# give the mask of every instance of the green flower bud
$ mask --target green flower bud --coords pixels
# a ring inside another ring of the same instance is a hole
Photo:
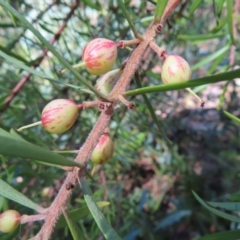
[[[114,149],[114,145],[112,140],[108,133],[104,133],[100,138],[95,148],[92,153],[91,160],[94,164],[102,164],[109,160],[112,157]]]
[[[191,77],[191,73],[192,73],[189,65],[184,59],[177,55],[168,55],[162,67],[162,75],[161,73],[163,83],[174,83],[186,81],[190,79]]]
[[[17,211],[13,210],[8,210],[0,214],[0,231],[6,233],[8,233],[14,231],[18,226],[20,222],[21,218],[21,216]]]
[[[108,95],[111,91],[114,86],[118,80],[122,73],[122,70],[120,69],[114,69],[116,70],[112,70],[103,75],[98,79],[96,84],[95,87],[98,91],[105,95]]]
[[[48,132],[53,133],[62,133],[68,131],[74,123],[77,117],[78,113],[78,108],[77,104],[70,100],[66,99],[57,99],[52,101],[46,105],[42,112],[41,118],[41,122],[43,126]]]

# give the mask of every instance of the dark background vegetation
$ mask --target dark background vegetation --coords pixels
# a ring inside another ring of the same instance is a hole
[[[141,95],[131,99],[136,103],[136,110],[128,111],[123,105],[117,110],[111,124],[111,131],[115,144],[114,156],[109,162],[98,168],[94,177],[96,181],[89,180],[95,201],[108,201],[112,203],[102,211],[114,228],[124,240],[142,239],[177,240],[195,239],[206,234],[238,228],[238,224],[219,218],[203,208],[192,195],[192,189],[202,198],[209,201],[230,201],[239,191],[240,134],[239,127],[225,116],[221,110],[226,110],[239,117],[240,113],[240,78],[227,84],[223,82],[194,88],[206,103],[203,110],[197,101],[184,90],[149,94],[149,99],[161,124],[164,131],[174,144],[170,150],[161,136]],[[193,79],[234,69],[239,68],[240,56],[239,35],[240,27],[239,8],[235,7],[233,11],[233,27],[237,46],[232,45],[227,23],[223,21],[227,14],[226,1],[208,1],[201,2],[194,12],[192,8],[194,1],[185,1],[178,7],[165,26],[162,33],[155,39],[158,45],[165,48],[168,54],[178,54],[187,60],[193,69]],[[75,1],[29,0],[10,1],[11,5],[20,12],[50,41],[54,39],[54,46],[61,55],[72,64],[79,62],[84,45],[93,38],[102,37],[116,41],[132,39],[133,35],[120,9],[115,1],[79,1],[79,5],[69,14]],[[69,98],[79,103],[95,99],[92,95],[76,89],[60,85],[27,73],[0,58],[0,124],[3,129],[10,130],[39,120],[43,107],[51,100],[57,98]],[[53,77],[75,85],[80,85],[70,72],[60,76],[58,72],[63,67],[51,53],[43,54],[44,48],[32,33],[23,26],[0,6],[0,50],[17,59]],[[7,182],[36,202],[44,206],[49,206],[65,177],[64,171],[16,158],[9,158],[0,155],[0,178]],[[96,109],[88,109],[80,113],[77,121],[69,132],[59,135],[53,135],[46,132],[41,126],[23,131],[21,135],[30,142],[55,150],[77,150],[85,141],[100,112]],[[162,62],[152,50],[148,49],[143,58],[140,73],[143,86],[161,85],[161,70]],[[138,32],[143,33],[150,23],[148,18],[154,15],[154,1],[125,1]],[[79,226],[89,239],[104,239],[90,214],[79,221]],[[13,236],[0,234],[0,239],[28,239],[38,231],[41,223],[31,223],[21,227]],[[10,208],[18,210],[22,214],[33,214],[33,211],[0,197],[0,211]],[[70,209],[85,205],[80,188],[76,188],[69,204]],[[65,228],[55,230],[53,239],[71,239],[70,232]],[[130,49],[119,49],[116,67],[120,67],[122,62],[128,57]],[[79,69],[81,74],[94,85],[97,77],[88,74],[84,69]],[[199,34],[215,34],[214,38],[200,40]],[[43,196],[43,189],[49,190],[47,196]],[[133,80],[131,89],[137,88]],[[66,19],[67,26],[61,28]],[[68,156],[74,160],[74,153]]]

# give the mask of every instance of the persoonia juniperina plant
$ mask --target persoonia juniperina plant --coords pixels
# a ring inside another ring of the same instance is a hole
[[[67,106],[70,107],[71,118],[68,119],[68,114],[60,114],[59,110],[66,110],[63,106],[57,110],[56,106],[45,107],[49,114],[53,117],[51,121],[45,121],[49,118],[44,109],[42,114],[41,123],[49,132],[58,133],[62,133],[69,129],[75,121],[78,108],[84,109],[97,106],[101,109],[101,113],[98,119],[84,143],[79,150],[75,159],[82,167],[74,167],[69,171],[63,184],[51,205],[40,212],[41,218],[44,222],[38,234],[32,239],[37,240],[45,240],[50,239],[57,221],[59,217],[67,208],[68,201],[72,193],[74,185],[78,182],[84,181],[85,175],[85,168],[91,158],[96,159],[96,163],[103,163],[106,159],[101,160],[101,147],[104,145],[98,144],[106,141],[106,135],[105,131],[109,128],[111,119],[117,106],[122,103],[132,110],[134,104],[126,99],[124,94],[129,87],[131,81],[141,62],[143,55],[148,47],[152,48],[161,58],[165,58],[165,65],[169,63],[165,50],[157,46],[154,42],[154,38],[162,29],[168,17],[179,4],[181,0],[170,0],[161,15],[157,10],[154,20],[149,26],[144,34],[141,35],[137,33],[134,27],[130,24],[135,35],[136,39],[128,41],[122,41],[118,44],[108,39],[104,38],[92,40],[85,48],[82,54],[83,63],[80,65],[85,67],[88,72],[96,75],[107,74],[114,66],[117,54],[117,47],[121,48],[133,44],[137,45],[121,68],[121,76],[111,75],[102,80],[104,86],[104,80],[108,84],[107,88],[104,88],[99,78],[100,87],[96,86],[96,90],[108,95],[103,100],[99,99],[93,102],[77,104],[68,102]],[[174,73],[177,80],[182,80],[182,74],[185,71],[184,80],[189,80],[191,73],[185,61],[183,65],[185,68],[183,72],[178,69]],[[107,161],[112,154],[113,149],[111,139],[107,149]],[[105,80],[111,78],[112,76],[118,78],[117,83],[109,86],[110,80]],[[162,76],[163,82],[168,82],[167,74],[172,74],[167,69],[168,73],[162,72]],[[64,122],[64,125],[59,128],[56,125]],[[124,10],[123,2],[119,0],[119,3]],[[177,78],[179,74],[181,75],[179,79]],[[60,72],[64,73],[65,69]],[[59,116],[60,122],[57,121]],[[69,121],[63,122],[67,119]],[[181,68],[181,64],[178,66]],[[117,74],[120,72],[117,70]]]

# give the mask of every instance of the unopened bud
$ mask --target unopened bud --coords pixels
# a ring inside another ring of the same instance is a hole
[[[45,129],[49,132],[54,133],[62,133],[68,131],[74,123],[77,117],[78,113],[78,108],[77,104],[70,100],[66,99],[57,99],[52,101],[46,105],[42,112],[41,119],[42,124]]]
[[[8,233],[14,231],[18,226],[20,222],[21,218],[21,216],[17,211],[13,210],[8,210],[0,214],[0,231],[6,233]]]
[[[102,38],[96,38],[88,43],[83,50],[82,59],[88,72],[95,75],[99,75],[104,74],[111,70],[115,63],[117,55],[117,47],[116,43],[108,39]]]
[[[117,69],[110,71],[103,75],[98,79],[96,84],[95,87],[98,91],[105,95],[107,95],[109,94],[121,75],[122,74],[122,70],[120,69]]]
[[[114,149],[114,145],[112,140],[108,133],[104,133],[100,138],[95,148],[92,153],[91,159],[94,164],[102,164],[109,160],[112,157]]]
[[[189,64],[181,57],[177,55],[167,55],[166,58],[162,67],[162,72],[161,77],[162,75],[162,81],[165,83],[175,83],[179,82],[188,81],[191,77],[192,72],[191,71]]]

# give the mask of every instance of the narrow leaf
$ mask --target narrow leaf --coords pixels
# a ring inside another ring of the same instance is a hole
[[[72,220],[74,221],[78,221],[84,217],[88,214],[89,214],[89,209],[86,204],[86,206],[76,209],[73,210],[68,213]],[[61,228],[65,226],[66,226],[66,222],[62,215],[61,216],[56,226],[56,228]],[[98,202],[96,203],[99,208],[102,208],[109,205],[111,203],[107,202],[103,201],[104,202]]]
[[[33,209],[38,212],[42,212],[43,210],[43,208],[37,204],[35,203],[24,195],[16,190],[8,184],[2,180],[0,178],[0,195],[4,197],[20,204],[26,207]]]
[[[133,32],[135,36],[136,37],[140,37],[140,36],[135,28],[135,27],[131,19],[131,17],[125,6],[123,2],[123,0],[117,0],[118,2],[118,4],[122,11],[124,15],[127,20],[129,25]]]
[[[164,84],[156,86],[146,87],[132,90],[128,91],[123,95],[128,96],[133,96],[145,93],[162,92],[176,90],[203,85],[211,83],[214,83],[223,81],[232,80],[235,78],[239,77],[240,73],[240,69],[238,69],[232,71],[205,77],[188,81],[179,83]]]
[[[0,129],[0,154],[7,156],[16,157],[26,158],[30,159],[37,160],[48,163],[53,164],[64,166],[81,166],[77,163],[69,160],[60,155],[57,154],[51,151],[22,140],[10,134],[2,129]]]
[[[222,48],[216,52],[215,52],[212,54],[206,57],[202,60],[200,61],[196,64],[191,67],[192,71],[193,70],[199,69],[198,68],[203,66],[211,61],[215,60],[217,58],[224,53],[227,52],[230,47],[230,45],[228,44]]]
[[[157,119],[157,117],[156,116],[153,108],[150,101],[149,100],[146,94],[142,94],[143,97],[146,105],[150,113],[153,120],[157,126],[161,136],[163,137],[167,144],[171,145],[172,143],[168,137],[166,135],[162,129],[162,125],[163,125],[161,121]],[[142,87],[140,77],[138,72],[136,75],[136,83],[138,87]]]
[[[77,225],[71,218],[66,211],[63,211],[63,214],[66,220],[68,226],[70,230],[71,234],[73,238],[73,240],[80,240],[84,239],[83,236],[83,234],[79,227]]]
[[[219,207],[217,208],[221,208],[231,211],[240,211],[240,203],[236,202],[206,202],[211,206],[216,208]]]
[[[185,35],[181,34],[177,36],[177,38],[182,40],[197,41],[202,41],[210,39],[223,37],[226,34],[221,33],[218,33],[214,34],[209,34],[193,35]]]
[[[215,3],[217,7],[216,11],[217,15],[221,15],[222,10],[225,2],[225,0],[217,0],[219,1],[215,1]]]
[[[223,28],[228,21],[228,18],[226,17],[222,18],[224,19],[220,19],[220,21],[218,23],[210,32],[214,32],[213,33],[218,31]]]
[[[101,98],[102,99],[106,99],[106,96],[105,96],[99,92],[83,77],[62,57],[48,41],[44,38],[40,32],[33,27],[33,25],[24,18],[23,15],[18,12],[10,5],[5,1],[4,0],[0,0],[0,5],[2,6],[13,15],[25,26],[36,36],[43,45],[47,47],[50,52],[69,70],[81,83],[88,87],[91,91],[95,93],[95,95]]]
[[[37,76],[48,80],[54,83],[59,84],[83,91],[88,93],[93,94],[93,92],[87,89],[85,89],[81,87],[71,84],[66,83],[59,80],[58,80],[51,78],[42,72],[36,70],[24,64],[20,61],[10,56],[9,56],[0,50],[0,56],[4,58],[5,60],[21,69],[25,69],[24,70],[33,74]]]
[[[224,111],[224,114],[236,123],[239,124],[240,124],[240,119],[230,113],[226,111]]]
[[[26,65],[28,63],[24,58],[10,51],[9,48],[5,48],[2,46],[0,46],[1,53],[2,52],[3,52],[9,56],[15,57],[14,58],[19,60],[20,61],[24,62]]]
[[[168,0],[157,0],[157,2],[155,12],[154,20],[157,24],[158,21],[159,23],[160,21],[165,9],[168,2]]]
[[[189,14],[192,15],[201,3],[203,1],[201,0],[194,0],[191,5],[189,9]]]
[[[217,111],[218,110],[222,109],[223,102],[225,101],[225,96],[229,82],[226,82],[222,88],[222,92],[220,96],[219,97],[219,102],[217,107]]]
[[[232,44],[235,44],[234,36],[233,27],[233,16],[232,18],[233,14],[233,0],[227,0],[227,11],[228,25],[229,33],[231,38]]]
[[[90,190],[84,180],[84,179],[81,178],[79,182],[79,183],[84,195],[84,198],[89,209],[89,210],[91,213],[99,228],[107,240],[120,240],[121,238],[119,236],[108,222],[96,204],[93,199],[91,195]]]
[[[239,239],[240,234],[240,230],[235,230],[233,231],[229,231],[221,232],[213,234],[206,235],[197,239],[198,240],[235,240]]]
[[[221,66],[220,64],[224,58],[227,54],[229,52],[223,52],[222,54],[211,63],[211,66],[208,71],[208,74],[213,74],[217,67]],[[219,72],[223,72],[225,71],[221,68],[222,69],[218,72],[221,73]]]
[[[226,213],[218,210],[214,208],[213,208],[210,206],[204,201],[193,191],[192,191],[194,196],[198,201],[201,205],[216,215],[223,218],[228,220],[231,221],[240,223],[240,218],[236,216],[229,214]]]

